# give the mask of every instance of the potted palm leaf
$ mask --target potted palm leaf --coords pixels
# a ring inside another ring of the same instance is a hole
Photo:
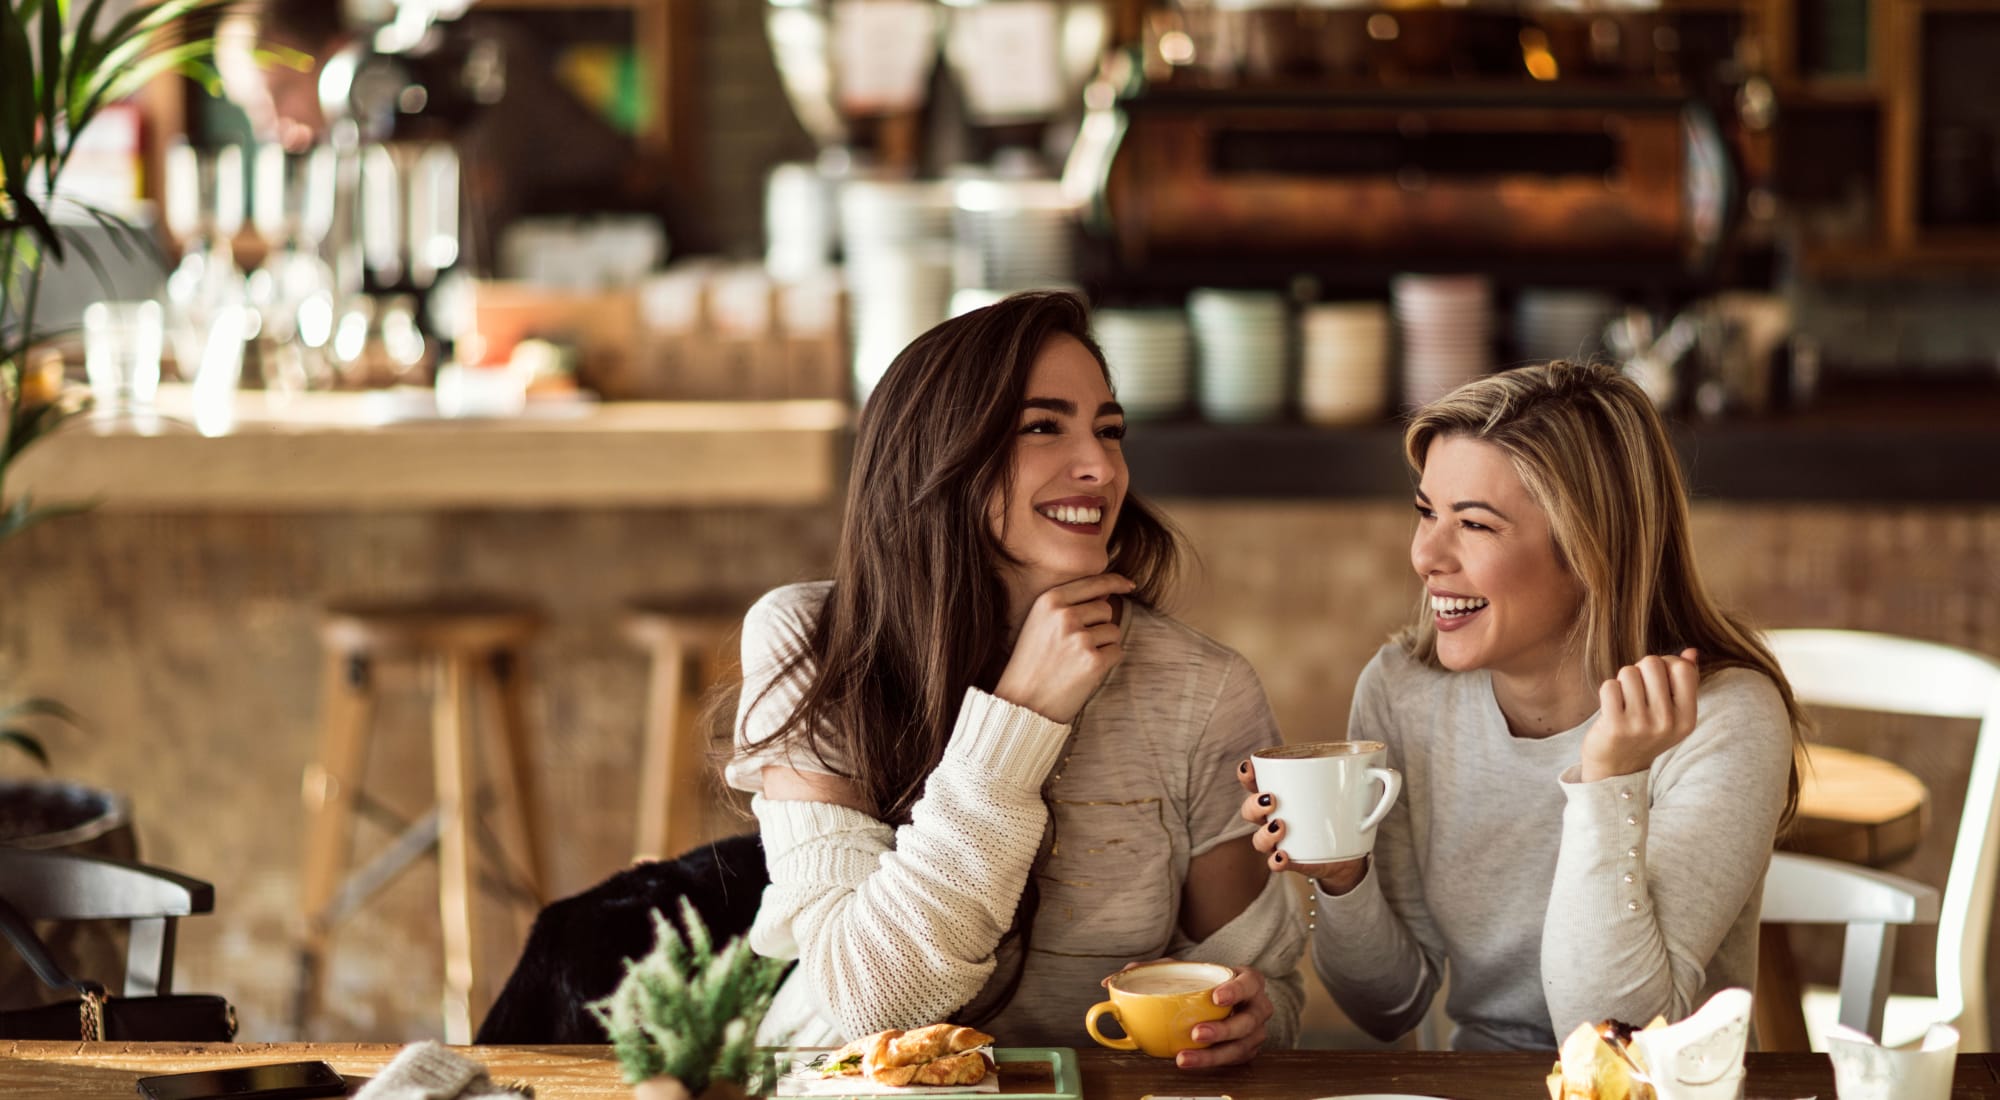
[[[128,97],[154,78],[179,70],[213,84],[212,35],[189,33],[188,16],[222,6],[223,0],[170,0],[111,5],[105,0],[0,0],[0,434],[0,542],[47,520],[84,510],[88,504],[40,504],[25,493],[9,493],[6,476],[19,456],[83,409],[83,402],[63,399],[60,366],[36,360],[36,348],[65,333],[44,328],[36,315],[46,266],[74,255],[100,274],[104,270],[81,226],[101,225],[120,249],[150,247],[141,234],[115,214],[65,195],[61,179],[81,135],[104,107]],[[124,823],[123,801],[105,792],[43,780],[0,781],[0,843],[46,847],[86,842]],[[47,767],[47,755],[32,726],[35,722],[74,722],[76,716],[53,699],[29,698],[0,706],[0,740]]]
[[[612,995],[589,1006],[610,1035],[627,1083],[634,1085],[636,1100],[733,1100],[766,1094],[774,1075],[773,1059],[755,1046],[755,1036],[789,964],[756,955],[741,936],[717,948],[694,906],[682,898],[679,909],[686,937],[656,909],[653,914],[657,940],[650,954],[628,962],[626,975]]]

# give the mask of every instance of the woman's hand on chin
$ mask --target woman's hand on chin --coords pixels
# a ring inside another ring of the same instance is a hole
[[[1368,857],[1336,862],[1308,863],[1293,861],[1280,848],[1286,832],[1284,822],[1270,819],[1276,808],[1275,795],[1257,792],[1254,761],[1247,759],[1239,763],[1236,774],[1239,784],[1249,793],[1240,807],[1240,817],[1258,826],[1252,836],[1253,847],[1266,857],[1266,864],[1272,872],[1289,871],[1299,873],[1316,881],[1322,893],[1331,896],[1339,896],[1352,890],[1366,874]]]
[[[1216,1004],[1233,1006],[1233,1012],[1224,1019],[1197,1024],[1191,1033],[1196,1040],[1213,1044],[1203,1049],[1182,1051],[1176,1057],[1176,1067],[1183,1069],[1209,1068],[1247,1063],[1258,1054],[1267,1038],[1267,1023],[1276,1010],[1266,991],[1266,978],[1254,967],[1234,967],[1235,976],[1212,991]]]
[[[1687,737],[1695,729],[1700,678],[1697,650],[1687,649],[1677,656],[1649,656],[1620,670],[1615,678],[1604,681],[1599,690],[1600,715],[1584,736],[1580,764],[1581,778],[1585,783],[1647,770],[1657,757]]]
[[[1121,575],[1106,573],[1062,584],[1043,592],[1030,607],[994,694],[1058,723],[1070,724],[1086,701],[1122,659],[1121,635],[1109,597],[1130,593],[1136,585]]]

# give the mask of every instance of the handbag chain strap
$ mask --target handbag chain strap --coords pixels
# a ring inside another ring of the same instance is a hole
[[[104,1033],[103,1011],[108,995],[102,989],[86,989],[82,994],[79,1004],[79,1009],[81,1020],[81,1040],[87,1042],[102,1041]]]

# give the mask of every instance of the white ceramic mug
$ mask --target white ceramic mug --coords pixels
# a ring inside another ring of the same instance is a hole
[[[1386,745],[1375,741],[1330,741],[1258,750],[1253,754],[1257,789],[1274,797],[1276,805],[1271,819],[1285,824],[1285,838],[1279,849],[1293,862],[1319,863],[1357,859],[1371,852],[1377,827],[1400,794],[1402,779],[1398,771],[1385,767]],[[1378,782],[1382,786],[1379,796],[1374,789]]]

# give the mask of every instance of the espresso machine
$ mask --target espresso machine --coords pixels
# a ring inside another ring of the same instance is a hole
[[[1234,0],[1227,5],[1183,0],[1149,8],[1140,34],[1085,93],[1092,107],[1069,161],[1069,179],[1090,194],[1094,225],[1110,242],[1122,270],[1246,257],[1268,271],[1323,270],[1353,261],[1379,270],[1477,268],[1527,261],[1555,271],[1570,263],[1626,263],[1695,270],[1713,263],[1740,224],[1744,197],[1761,185],[1756,165],[1768,163],[1768,115],[1754,108],[1770,91],[1744,47],[1753,15],[1736,12],[1527,4],[1502,7],[1358,7]]]

